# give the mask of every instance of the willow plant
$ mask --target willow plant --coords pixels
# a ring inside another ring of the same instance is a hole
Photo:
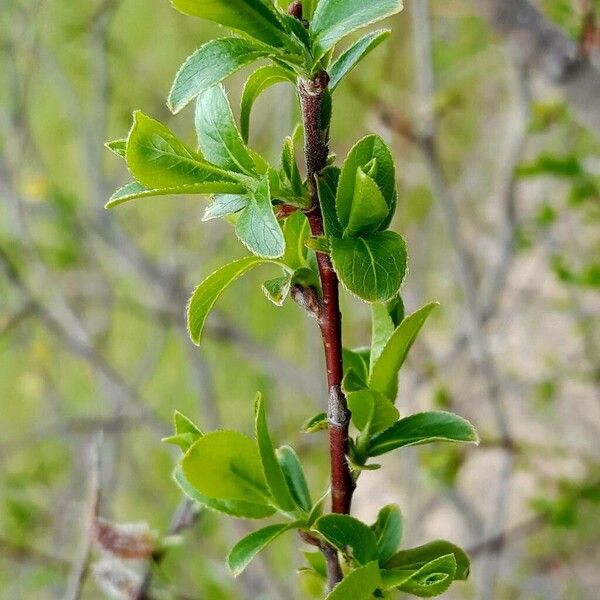
[[[400,12],[402,0],[316,0],[293,3],[286,9],[268,0],[171,0],[176,10],[212,21],[232,30],[233,36],[208,41],[186,60],[176,75],[167,103],[174,114],[194,100],[198,148],[190,148],[164,125],[138,110],[127,138],[106,145],[125,160],[134,181],[114,193],[106,207],[156,195],[209,195],[212,200],[202,220],[225,219],[249,253],[210,274],[194,291],[187,309],[188,330],[193,343],[200,345],[206,318],[222,293],[242,275],[263,264],[274,272],[261,288],[268,299],[279,307],[289,298],[316,320],[322,336],[328,387],[327,411],[307,419],[305,432],[328,431],[331,475],[330,488],[312,496],[299,457],[289,445],[275,449],[268,427],[265,402],[259,393],[254,402],[255,438],[228,429],[205,433],[179,412],[175,416],[175,434],[165,441],[179,445],[183,453],[173,477],[183,492],[203,506],[239,519],[274,519],[237,543],[226,559],[233,576],[239,575],[257,554],[285,532],[298,531],[301,542],[311,548],[298,572],[319,582],[328,599],[392,598],[399,591],[427,597],[445,592],[454,580],[466,580],[470,561],[462,549],[441,539],[415,548],[400,549],[403,525],[398,505],[383,506],[373,524],[364,523],[350,515],[352,497],[362,471],[380,468],[371,460],[404,447],[440,441],[478,443],[472,424],[448,412],[426,412],[401,417],[396,404],[399,372],[418,333],[436,304],[429,304],[406,317],[400,293],[407,267],[407,252],[403,238],[389,229],[398,199],[394,160],[383,139],[371,134],[357,142],[339,167],[328,150],[333,93],[355,66],[389,36],[389,29],[368,33],[339,53],[337,45],[357,30]],[[294,86],[302,118],[294,133],[283,140],[280,164],[273,166],[248,145],[252,106],[262,92],[278,82]],[[372,342],[370,348],[343,348],[338,282],[350,294],[372,305]],[[241,101],[239,128],[221,82],[235,71],[259,60],[263,63],[247,79]],[[297,140],[304,138],[304,172],[298,167]],[[330,495],[331,511],[324,509]]]

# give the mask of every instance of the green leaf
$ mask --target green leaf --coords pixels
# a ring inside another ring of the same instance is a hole
[[[262,290],[266,297],[274,304],[279,307],[283,305],[290,292],[292,279],[290,275],[284,275],[284,276],[273,278],[266,281],[262,284]]]
[[[118,156],[125,159],[126,154],[126,150],[127,140],[125,139],[120,139],[112,141],[105,143],[105,147]]]
[[[440,557],[428,563],[422,567],[407,580],[397,587],[402,591],[420,597],[431,597],[439,595],[447,591],[453,581],[456,570],[456,563],[453,553]]]
[[[297,455],[291,447],[287,446],[282,446],[277,451],[277,457],[282,469],[289,489],[298,507],[310,514],[312,507],[312,501],[303,468]]]
[[[268,178],[264,177],[251,197],[248,205],[240,214],[236,224],[236,233],[241,242],[254,254],[263,258],[277,258],[283,256],[285,249],[285,240],[280,226],[275,216],[272,205]]]
[[[345,374],[352,370],[361,384],[361,389],[367,387],[370,349],[368,347],[351,350],[344,348],[342,353],[343,359],[343,368]]]
[[[276,524],[265,527],[253,532],[239,541],[232,549],[227,558],[228,567],[234,577],[239,576],[245,569],[257,554],[263,550],[283,533],[293,528],[295,524],[285,524]]]
[[[403,320],[401,324],[396,328],[378,357],[372,363],[371,373],[368,386],[386,395],[393,401],[397,395],[398,381],[398,373],[404,362],[417,336],[429,315],[438,304],[434,302],[426,305]]]
[[[268,263],[279,264],[276,262],[252,256],[248,256],[230,263],[211,274],[196,288],[189,302],[187,312],[189,333],[192,340],[196,345],[200,344],[201,336],[207,316],[219,297],[230,284],[251,269],[257,266]]]
[[[381,580],[379,567],[377,561],[372,561],[366,565],[358,568],[352,571],[326,596],[326,600],[365,600],[371,597],[374,591],[381,586]]]
[[[185,14],[196,16],[212,21],[224,26],[241,32],[270,46],[283,47],[289,44],[287,32],[283,26],[278,12],[269,0],[171,0],[174,7]]]
[[[320,58],[328,49],[332,47],[341,39],[358,29],[376,22],[401,11],[403,7],[402,0],[379,0],[375,2],[366,2],[362,0],[320,0],[317,5],[310,28],[311,37],[315,46],[315,58]]]
[[[318,551],[314,552],[303,552],[303,554],[312,569],[319,575],[324,578],[328,577],[327,576],[326,565],[325,559],[322,553]]]
[[[364,236],[377,231],[385,220],[389,213],[389,208],[376,182],[362,170],[359,166],[356,171],[356,178],[353,197],[347,223],[344,230],[344,236],[351,237],[355,237]]]
[[[206,185],[204,191],[217,193],[231,191],[223,189],[222,182],[239,183],[234,174],[219,168],[203,159],[199,154],[189,149],[164,125],[136,110],[134,114],[134,123],[128,139],[126,156],[128,168],[135,179],[146,187],[159,189],[202,184]]]
[[[258,447],[255,441],[237,431],[221,430],[207,434],[201,438],[188,450],[181,463],[186,479],[202,494],[212,498],[227,500],[239,500],[261,504],[269,503],[270,494],[264,474]]]
[[[395,324],[389,312],[386,304],[374,303],[371,307],[372,337],[371,344],[370,364],[369,369],[370,370],[381,354],[385,346],[395,330]]]
[[[330,76],[329,89],[333,92],[339,84],[365,57],[385,40],[390,35],[390,30],[381,30],[368,34],[357,41],[347,50],[337,58],[328,71]]]
[[[219,84],[201,93],[198,97],[195,116],[195,124],[200,148],[205,158],[212,163],[228,171],[235,171],[249,175],[253,175],[255,171],[255,163],[238,130],[230,105],[223,87]]]
[[[294,143],[292,137],[287,136],[284,140],[282,151],[281,160],[282,170],[290,186],[291,191],[300,198],[305,197],[305,191],[300,172],[297,163],[295,155]]]
[[[240,120],[242,137],[248,143],[250,127],[250,117],[252,108],[259,95],[272,86],[279,83],[288,82],[295,84],[296,80],[295,74],[285,67],[278,65],[266,65],[261,67],[252,73],[246,82],[242,94]]]
[[[397,504],[391,504],[384,507],[380,510],[376,521],[371,527],[377,539],[377,554],[380,564],[384,564],[393,556],[401,541],[403,532],[403,521],[401,512]]]
[[[474,428],[468,421],[454,414],[442,411],[434,411],[415,414],[399,420],[393,426],[372,438],[368,450],[369,456],[378,456],[401,447],[417,445],[441,441],[450,442],[461,442],[478,444],[479,440]]]
[[[140,198],[161,196],[168,195],[184,195],[209,194],[219,192],[239,192],[244,191],[244,187],[238,183],[222,181],[224,182],[207,182],[203,183],[158,189],[149,189],[137,182],[132,182],[120,188],[114,193],[104,207],[110,209],[129,201]]]
[[[261,394],[256,395],[255,404],[255,427],[256,437],[265,479],[277,506],[286,512],[294,511],[295,503],[292,497],[280,464],[277,458],[268,429],[265,410],[265,404]]]
[[[215,196],[211,205],[207,207],[202,218],[204,222],[219,218],[226,217],[236,213],[244,209],[249,204],[249,199],[247,196],[236,194],[219,194]]]
[[[393,158],[389,148],[379,136],[369,135],[357,142],[348,155],[341,170],[335,203],[337,215],[341,224],[345,230],[349,225],[355,199],[360,198],[361,190],[357,192],[356,187],[362,180],[356,175],[359,168],[375,182],[381,193],[388,207],[388,218],[380,224],[380,230],[389,224],[396,202],[396,192],[395,169]],[[365,214],[366,210],[361,207],[360,213]],[[379,200],[375,200],[376,205],[379,206]]]
[[[203,434],[196,426],[193,422],[180,412],[175,411],[174,418],[175,435],[163,438],[161,441],[179,446],[185,453]]]
[[[325,412],[321,412],[306,420],[302,426],[302,430],[306,433],[315,433],[319,431],[323,431],[328,429],[329,425],[327,414]]]
[[[338,218],[335,205],[337,188],[340,175],[340,169],[332,166],[324,169],[319,175],[317,179],[319,198],[324,221],[324,226],[326,234],[331,237],[341,238],[343,234],[343,230]]]
[[[313,526],[331,545],[353,558],[360,564],[365,565],[374,558],[377,547],[377,541],[374,534],[368,526],[352,516],[341,514],[328,514],[317,519]]]
[[[331,255],[334,266],[341,282],[348,291],[364,301],[371,302],[385,302],[398,293],[406,273],[407,257],[405,242],[399,235],[393,232],[386,231],[372,234],[362,238],[331,239]]]
[[[437,540],[418,547],[398,551],[385,562],[385,567],[389,569],[399,568],[402,569],[419,569],[434,560],[453,553],[456,563],[456,571],[454,577],[457,580],[467,580],[470,570],[470,560],[466,553],[459,547],[445,540]]]
[[[397,409],[387,397],[380,393],[373,390],[365,389],[363,390],[350,392],[347,396],[348,405],[352,415],[352,422],[359,431],[367,430],[371,435],[385,430],[395,423],[399,417],[399,413]]]
[[[275,508],[269,505],[235,500],[222,500],[208,497],[202,494],[188,482],[180,466],[174,471],[174,480],[186,496],[197,502],[201,505],[213,510],[235,517],[249,519],[262,519],[271,516],[276,512]]]
[[[282,261],[289,267],[294,270],[306,267],[308,263],[306,259],[307,251],[305,245],[310,233],[308,220],[304,214],[300,211],[296,211],[285,220],[283,230],[285,241],[285,253]]]
[[[177,74],[171,88],[167,103],[171,111],[176,114],[180,111],[199,94],[219,83],[236,71],[257,60],[269,56],[273,53],[272,49],[242,38],[221,38],[223,39],[212,40],[202,46],[184,61]]]

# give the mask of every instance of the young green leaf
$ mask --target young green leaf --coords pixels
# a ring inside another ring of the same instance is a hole
[[[128,139],[126,157],[128,168],[136,180],[148,188],[172,188],[185,185],[216,184],[214,189],[207,186],[207,193],[212,190],[216,193],[224,191],[220,185],[224,182],[239,183],[233,174],[207,162],[197,153],[189,149],[164,125],[136,110],[134,114],[134,123]]]
[[[308,221],[305,215],[301,211],[297,211],[286,219],[283,227],[283,231],[285,240],[285,253],[282,261],[293,270],[307,267],[308,264],[306,259],[307,251],[305,245],[310,233]]]
[[[226,217],[234,214],[244,209],[249,204],[249,199],[247,196],[236,194],[219,194],[214,197],[211,205],[207,207],[202,218],[204,222],[214,219]]]
[[[377,541],[373,532],[368,526],[352,516],[341,514],[327,514],[317,519],[313,526],[331,545],[354,558],[360,564],[365,565],[375,557],[377,546]]]
[[[186,478],[181,467],[177,466],[173,476],[176,483],[187,497],[208,508],[227,515],[247,519],[263,519],[273,515],[277,511],[274,507],[264,504],[260,504],[238,500],[226,500],[210,498],[202,494],[189,483]]]
[[[230,105],[223,87],[219,84],[201,93],[198,97],[195,116],[195,123],[199,146],[205,158],[212,163],[228,171],[235,171],[252,176],[255,172],[255,163],[238,130]]]
[[[178,411],[175,411],[174,417],[175,435],[163,438],[161,441],[167,443],[178,445],[185,453],[203,434],[190,419]]]
[[[310,31],[314,46],[315,58],[320,58],[325,52],[336,44],[341,39],[358,29],[386,18],[401,11],[403,7],[402,0],[379,0],[375,2],[366,2],[362,0],[319,0],[310,27]]]
[[[120,188],[114,193],[104,207],[110,209],[122,204],[131,200],[142,198],[169,195],[188,195],[232,192],[232,193],[244,191],[244,187],[238,183],[224,181],[220,182],[209,182],[158,189],[149,189],[137,182],[132,182]]]
[[[453,554],[456,562],[456,571],[454,577],[457,580],[467,580],[470,569],[470,561],[468,555],[459,547],[445,540],[437,540],[418,547],[398,551],[384,563],[387,569],[400,569],[417,570],[434,560],[446,555]]]
[[[335,205],[337,188],[340,176],[340,169],[332,166],[324,169],[317,178],[317,182],[319,197],[321,208],[323,214],[324,226],[326,234],[331,237],[341,238],[343,234],[343,230],[338,218]]]
[[[290,186],[291,191],[297,196],[301,198],[305,195],[304,187],[299,169],[297,163],[295,155],[294,143],[292,138],[288,136],[284,140],[282,151],[281,160],[282,170]]]
[[[253,532],[239,541],[232,549],[227,558],[228,567],[234,577],[239,576],[249,564],[255,556],[286,531],[294,527],[296,525],[284,523],[271,525]]]
[[[365,57],[385,40],[390,35],[390,30],[381,30],[366,35],[357,41],[347,50],[337,58],[328,71],[330,76],[329,89],[333,92],[339,84]]]
[[[264,401],[260,393],[256,395],[255,404],[255,427],[256,437],[265,479],[277,506],[286,512],[290,512],[294,510],[295,504],[287,484],[283,471],[275,453],[268,429],[266,418],[265,407]]]
[[[352,571],[339,583],[335,587],[327,596],[325,600],[367,600],[382,584],[379,567],[377,561],[372,561],[366,565],[358,568]]]
[[[366,347],[350,350],[344,347],[342,353],[344,374],[352,370],[356,376],[362,383],[361,388],[367,388],[369,363],[370,349]]]
[[[403,521],[401,512],[397,504],[391,504],[384,507],[380,510],[376,521],[371,527],[377,539],[377,556],[380,564],[385,564],[394,555],[401,541],[403,532]]]
[[[105,147],[118,156],[125,159],[126,154],[126,150],[127,140],[125,139],[120,139],[112,141],[105,143]]]
[[[386,304],[378,303],[371,304],[371,321],[372,325],[371,340],[371,349],[369,371],[372,365],[376,362],[395,329],[395,324],[389,312]]]
[[[273,50],[253,41],[240,38],[224,38],[209,41],[189,56],[180,68],[171,87],[167,103],[171,111],[175,114],[180,111],[199,94],[222,81],[236,71],[257,60],[271,55]]]
[[[328,418],[326,412],[321,412],[306,420],[302,426],[302,430],[306,433],[315,433],[321,431],[327,430],[329,426]]]
[[[196,345],[200,344],[202,333],[207,316],[219,297],[229,285],[252,268],[267,263],[279,264],[275,261],[272,261],[253,256],[249,256],[230,263],[211,274],[196,288],[189,302],[187,312],[188,328],[191,339]]]
[[[395,169],[392,155],[388,147],[380,137],[375,135],[369,135],[359,141],[350,151],[345,161],[340,174],[335,203],[337,216],[343,228],[347,228],[349,224],[354,202],[357,197],[356,185],[363,180],[356,175],[359,168],[375,182],[383,197],[388,208],[387,217],[381,222],[380,230],[389,224],[396,201],[396,192]],[[360,213],[364,215],[367,211],[361,208]],[[376,199],[377,205],[381,203]]]
[[[403,320],[401,324],[396,328],[378,357],[371,361],[371,374],[369,380],[370,387],[386,395],[392,400],[396,399],[398,384],[398,373],[404,362],[417,336],[429,315],[438,304],[434,302],[426,305]]]
[[[371,302],[385,302],[398,293],[406,273],[407,259],[405,242],[398,234],[388,231],[371,234],[362,238],[331,239],[331,255],[336,272],[341,282],[348,291],[364,301]]]
[[[359,166],[356,171],[356,178],[350,210],[347,223],[344,229],[344,237],[357,237],[364,236],[376,232],[386,220],[390,210],[376,182],[361,169]]]
[[[417,445],[441,441],[450,442],[478,443],[478,437],[473,426],[466,420],[454,414],[442,411],[418,413],[401,419],[388,429],[376,435],[371,439],[368,449],[369,456],[378,456],[401,447]]]
[[[284,275],[279,277],[273,278],[266,281],[262,284],[262,290],[266,297],[274,304],[279,307],[283,305],[289,294],[291,287],[292,277],[289,275]]]
[[[201,438],[188,450],[181,463],[184,474],[189,483],[201,493],[209,497],[224,500],[240,500],[265,505],[269,500],[270,494],[264,474],[258,447],[255,441],[236,431],[221,430],[207,434]]]
[[[398,589],[406,593],[421,597],[430,597],[437,596],[445,592],[450,586],[454,578],[456,570],[456,563],[453,553],[440,557],[428,563],[422,567],[408,579],[397,587]]]
[[[171,0],[174,7],[185,14],[196,16],[212,21],[224,26],[241,32],[253,38],[270,46],[279,47],[284,47],[289,44],[289,37],[281,21],[278,11],[269,0]]]
[[[378,433],[392,426],[399,419],[399,413],[397,409],[389,399],[381,393],[368,389],[364,389],[359,391],[350,392],[347,396],[348,405],[352,415],[352,422],[359,431],[367,431],[371,434]]]
[[[287,446],[282,446],[277,451],[277,456],[290,491],[298,507],[310,514],[313,505],[303,469],[300,461],[297,455],[291,447]]]
[[[296,76],[292,70],[280,65],[265,65],[253,72],[247,80],[243,90],[241,101],[240,126],[243,139],[247,143],[249,138],[250,124],[250,116],[253,105],[262,92],[274,85],[279,83],[288,82],[294,84],[296,83]]]
[[[255,255],[264,258],[277,258],[283,256],[285,249],[285,240],[280,226],[275,216],[273,209],[268,178],[264,177],[250,198],[249,204],[240,214],[236,224],[236,233],[241,242]]]
[[[324,578],[327,576],[325,559],[322,553],[318,551],[314,552],[302,552],[309,564],[311,569],[313,570],[319,575]]]

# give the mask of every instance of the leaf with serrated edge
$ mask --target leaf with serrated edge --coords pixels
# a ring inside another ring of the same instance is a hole
[[[398,448],[436,442],[479,443],[477,434],[471,423],[455,414],[442,411],[428,412],[418,413],[401,419],[388,429],[376,435],[371,439],[368,450],[369,456],[378,456]]]
[[[240,128],[244,141],[248,142],[250,127],[250,117],[252,108],[255,102],[262,92],[276,84],[286,82],[295,84],[296,78],[295,74],[285,67],[278,65],[264,65],[252,73],[246,82],[242,93],[240,119]]]
[[[251,196],[248,206],[240,213],[236,225],[236,233],[241,242],[254,254],[263,258],[277,258],[283,256],[285,249],[285,241],[283,233],[274,213],[272,205],[268,178],[264,177],[261,181],[256,190]]]
[[[372,561],[366,565],[358,568],[352,571],[339,583],[334,588],[327,596],[325,600],[365,600],[372,597],[373,592],[381,586],[380,570],[377,561]]]
[[[342,284],[350,293],[367,302],[385,302],[397,294],[402,284],[406,272],[407,260],[406,247],[404,241],[397,233],[386,231],[359,238],[331,239],[331,255],[335,270]]]
[[[239,541],[232,549],[227,558],[228,567],[234,577],[239,576],[245,569],[256,555],[266,548],[272,542],[285,532],[295,527],[295,523],[290,524],[289,523],[270,525],[253,532]]]
[[[434,302],[426,305],[404,319],[400,325],[396,328],[381,351],[377,359],[373,361],[369,381],[369,387],[387,395],[390,399],[394,400],[397,394],[398,374],[417,336],[429,315],[439,304]]]
[[[449,554],[453,554],[455,558],[457,567],[455,575],[455,579],[460,580],[467,580],[470,570],[470,561],[468,555],[461,548],[450,542],[443,540],[436,540],[414,548],[400,550],[387,559],[384,564],[386,568],[391,569],[397,568],[402,569],[419,569],[433,560]]]
[[[335,547],[344,552],[350,551],[350,555],[361,564],[366,564],[375,556],[377,544],[376,539],[374,534],[368,526],[357,519],[349,515],[339,514],[328,514],[317,519],[313,526],[327,541]]]
[[[390,30],[381,30],[368,34],[357,41],[347,50],[337,58],[328,70],[330,77],[329,87],[332,92],[340,83],[365,57],[385,40],[390,34]]]
[[[277,262],[253,256],[249,256],[233,262],[219,269],[210,275],[196,288],[189,302],[187,311],[188,329],[191,339],[196,345],[200,344],[202,333],[207,316],[217,300],[227,287],[237,279],[251,269],[257,266],[269,263],[281,265]]]
[[[124,159],[126,155],[126,151],[127,139],[119,139],[104,143],[105,147],[118,156]]]
[[[253,41],[240,38],[223,38],[210,41],[202,46],[186,59],[180,68],[172,85],[168,100],[168,105],[171,111],[176,114],[203,91],[219,83],[236,71],[249,64],[272,54],[273,50]]]
[[[359,166],[356,171],[356,178],[353,196],[347,224],[344,230],[344,236],[353,237],[358,237],[374,233],[378,230],[385,221],[390,209],[383,196],[376,182],[361,169]]]
[[[196,152],[190,149],[171,132],[166,126],[136,110],[134,114],[134,123],[128,138],[126,157],[128,168],[135,179],[148,188],[171,188],[180,186],[227,182],[240,183],[236,174],[220,168],[208,162]],[[228,191],[217,188],[214,192]]]
[[[243,192],[245,188],[241,184],[232,182],[209,182],[158,189],[149,189],[137,182],[132,182],[120,188],[114,193],[104,207],[110,209],[127,202],[135,199],[171,195],[191,195],[234,192]]]
[[[239,432],[227,430],[220,430],[207,434],[198,440],[188,451],[183,458],[181,464],[186,479],[201,493],[209,497],[224,500],[239,500],[257,503],[270,503],[270,493],[266,483],[257,443]]]
[[[456,561],[453,554],[449,554],[433,560],[422,567],[408,579],[397,587],[402,591],[420,597],[430,597],[437,596],[445,592],[450,586],[454,578],[456,570]]]
[[[280,464],[277,458],[268,429],[265,410],[265,404],[261,394],[258,393],[255,400],[255,432],[265,479],[277,506],[287,513],[295,509],[295,503],[292,497]]]
[[[394,162],[390,149],[378,135],[368,135],[356,143],[349,152],[343,164],[339,179],[335,201],[336,213],[343,228],[348,226],[356,192],[357,176],[357,171],[360,167],[374,180],[388,206],[388,218],[381,221],[381,230],[386,226],[395,207],[396,191],[395,169]],[[371,172],[371,167],[375,164],[375,172]]]
[[[401,541],[403,532],[403,518],[399,507],[395,504],[391,504],[380,509],[376,522],[371,526],[377,539],[377,558],[382,565],[394,555]]]
[[[290,275],[285,275],[279,277],[273,278],[266,281],[262,284],[262,290],[269,301],[279,307],[282,307],[289,294],[291,287],[291,283],[292,279]]]
[[[170,0],[174,7],[183,13],[212,21],[224,26],[241,32],[263,43],[276,47],[290,46],[289,36],[284,27],[277,11],[270,0]]]
[[[178,466],[173,475],[174,480],[186,496],[195,501],[202,506],[221,513],[240,518],[249,519],[263,519],[273,515],[277,511],[274,507],[267,505],[235,500],[223,500],[210,498],[202,494],[188,482],[180,466]]]
[[[319,0],[310,27],[311,38],[313,39],[315,58],[320,58],[326,51],[332,47],[341,39],[356,30],[374,23],[401,11],[403,7],[402,0],[379,0],[375,2],[366,2],[362,0]]]
[[[249,199],[247,196],[236,194],[219,194],[214,197],[211,205],[207,207],[201,221],[206,222],[214,219],[226,217],[236,213],[242,210],[248,205]]]
[[[369,434],[375,434],[388,428],[394,424],[399,418],[399,413],[397,409],[389,399],[381,393],[368,389],[347,393],[347,400],[352,416],[352,421],[356,428],[360,431],[368,430]]]
[[[283,446],[278,448],[276,454],[291,493],[298,507],[310,514],[312,507],[312,501],[306,480],[305,474],[298,456],[292,448],[288,446]]]
[[[221,84],[218,84],[201,93],[198,97],[195,116],[195,123],[199,146],[205,159],[226,170],[240,172],[251,176],[255,174],[255,163],[239,132],[226,94]]]

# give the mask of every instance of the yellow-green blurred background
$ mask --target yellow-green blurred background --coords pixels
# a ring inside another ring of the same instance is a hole
[[[190,108],[173,118],[164,102],[178,65],[203,42],[223,32],[205,22],[176,13],[166,0],[0,0],[0,598],[10,600],[65,598],[82,557],[87,560],[89,495],[94,472],[89,450],[100,444],[100,516],[118,523],[144,523],[164,535],[181,497],[170,476],[178,453],[160,443],[177,408],[208,429],[224,426],[250,432],[253,395],[260,389],[267,397],[274,438],[298,448],[316,497],[327,487],[326,436],[300,433],[302,422],[325,407],[322,351],[316,325],[292,303],[278,309],[264,298],[259,284],[270,275],[268,267],[236,283],[218,303],[201,350],[192,345],[185,332],[184,308],[193,286],[216,267],[245,253],[226,222],[200,223],[206,201],[199,197],[140,200],[108,213],[103,203],[128,177],[121,162],[103,148],[103,142],[126,134],[134,108],[160,119],[193,145],[193,117]],[[407,238],[411,265],[402,293],[408,312],[433,299],[442,304],[425,329],[401,375],[398,405],[402,413],[446,407],[472,420],[483,438],[480,448],[437,447],[398,452],[384,460],[383,469],[363,475],[355,499],[355,514],[370,521],[383,503],[400,502],[404,514],[406,545],[444,536],[473,551],[472,579],[451,589],[445,598],[544,600],[599,598],[600,546],[600,299],[600,96],[590,92],[600,72],[600,41],[588,34],[584,59],[576,59],[585,9],[600,9],[600,3],[559,0],[536,1],[546,26],[557,25],[570,61],[583,60],[590,70],[572,80],[552,72],[553,49],[532,55],[533,27],[514,32],[494,12],[493,0],[407,0],[404,13],[390,21],[393,34],[336,92],[331,147],[341,158],[364,133],[375,131],[390,143],[397,159],[400,202],[393,228]],[[300,542],[291,535],[277,542],[236,581],[223,565],[227,550],[253,526],[204,511],[179,545],[169,551],[153,581],[154,598],[287,599],[311,597],[294,572],[301,565]],[[277,85],[262,96],[253,111],[251,145],[273,160],[299,117],[291,88]],[[350,347],[369,342],[369,307],[344,297],[344,343]],[[107,598],[106,560],[92,547],[81,599]],[[225,82],[235,108],[247,69]],[[144,562],[111,565],[143,574]],[[431,132],[438,151],[432,153],[426,139]]]

